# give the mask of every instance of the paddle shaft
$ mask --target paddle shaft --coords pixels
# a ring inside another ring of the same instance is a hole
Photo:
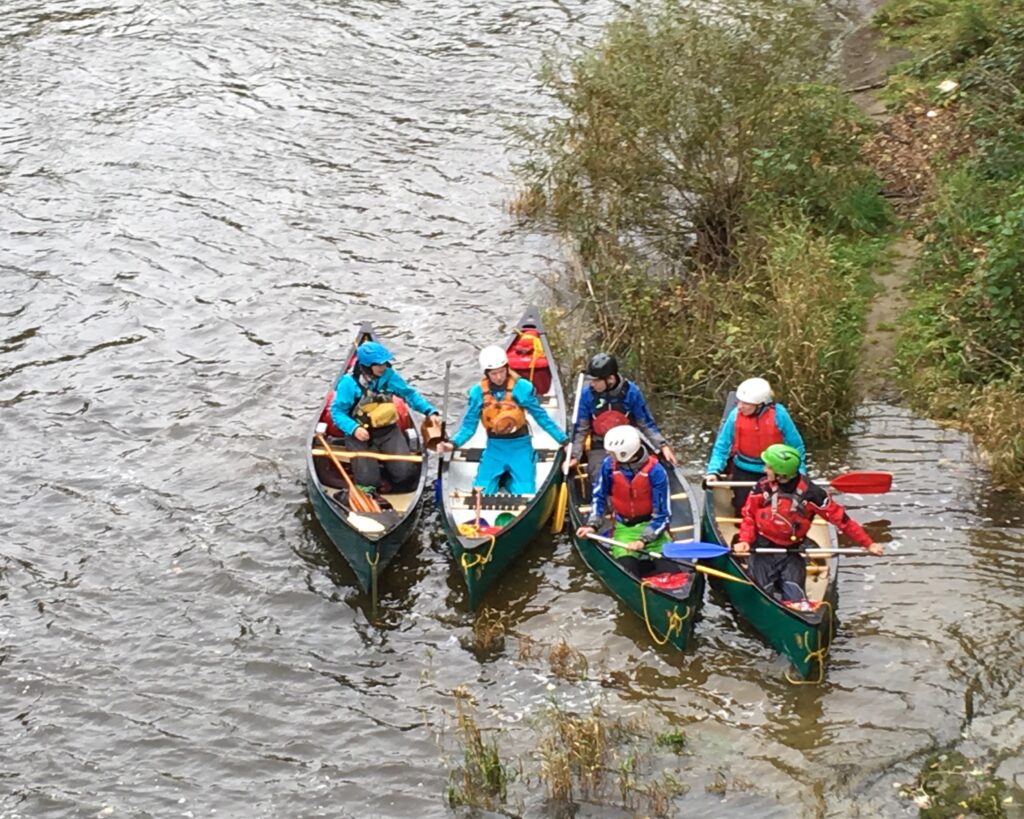
[[[365,495],[356,485],[336,456],[334,452],[322,434],[316,432],[316,438],[346,483],[349,491],[349,500],[356,512],[381,512],[379,505],[373,500]]]
[[[718,577],[747,585],[754,585],[749,581],[736,577],[730,574],[697,564],[685,561],[677,561],[684,565],[708,575]],[[603,543],[607,545],[618,546],[625,548],[627,544],[593,533],[588,533],[586,537],[597,542]],[[661,553],[646,553],[653,557],[662,557]]]
[[[585,375],[580,373],[577,381],[572,414],[569,425],[569,439],[565,446],[565,453],[562,468],[562,480],[558,494],[551,528],[553,532],[558,532],[563,528],[568,500],[568,486],[567,482],[571,457],[573,436],[577,419]]]
[[[815,557],[837,555],[842,555],[863,556],[867,555],[872,556],[867,550],[858,548],[841,548],[837,549],[809,549],[798,552],[806,556]],[[754,554],[781,554],[788,553],[795,550],[783,548],[758,548],[753,551]]]
[[[886,493],[891,489],[892,481],[892,474],[887,472],[868,472],[850,472],[837,476],[830,481],[815,481],[820,485],[827,486],[837,491],[864,494],[879,494]],[[705,489],[743,487],[753,487],[756,482],[722,480],[708,481],[704,480],[703,485]]]
[[[452,360],[450,359],[445,362],[445,372],[443,396],[441,412],[441,441],[446,440],[446,425],[447,409],[449,396],[450,376],[452,364]],[[438,473],[437,478],[440,482],[443,464],[443,457],[438,453]]]

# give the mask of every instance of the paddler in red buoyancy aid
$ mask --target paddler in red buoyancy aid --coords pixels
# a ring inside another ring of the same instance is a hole
[[[656,456],[647,451],[636,428],[630,425],[621,425],[606,431],[603,444],[609,453],[605,458],[594,486],[591,513],[586,523],[577,530],[577,536],[581,538],[598,530],[611,500],[614,511],[615,526],[612,537],[625,546],[611,546],[611,554],[627,571],[638,577],[679,572],[681,567],[675,562],[659,556],[662,545],[669,540],[668,529],[671,516],[668,475]]]
[[[573,433],[573,442],[569,466],[574,467],[582,456],[585,440],[589,434],[591,438],[587,467],[590,480],[595,480],[607,453],[603,443],[604,436],[615,426],[629,424],[638,428],[671,465],[677,464],[674,453],[657,426],[647,406],[641,391],[636,385],[619,375],[617,362],[614,356],[600,351],[590,359],[586,372],[591,382],[582,391],[577,418]]]
[[[533,385],[529,379],[519,377],[509,369],[506,349],[492,344],[481,351],[479,359],[484,378],[470,389],[467,408],[459,429],[451,441],[438,443],[437,453],[453,450],[464,445],[473,435],[481,421],[487,433],[487,441],[473,485],[482,489],[484,494],[493,495],[503,486],[513,495],[533,495],[536,490],[536,458],[527,418],[528,412],[559,445],[564,445],[569,438],[540,405]]]
[[[771,387],[764,378],[750,378],[743,381],[736,390],[737,403],[721,425],[705,470],[705,481],[712,484],[729,466],[728,478],[733,481],[756,482],[765,474],[761,453],[773,444],[784,443],[797,450],[800,458],[800,469],[806,472],[806,458],[804,442],[789,413],[781,403],[774,402]],[[738,515],[750,490],[747,486],[733,489],[733,503]]]
[[[439,412],[391,367],[392,354],[379,342],[365,341],[358,346],[356,352],[356,366],[339,380],[330,409],[330,419],[344,435],[344,446],[350,451],[370,451],[391,455],[410,455],[409,443],[399,424],[398,410],[393,400],[394,395],[401,398],[414,410],[428,416],[439,416]],[[420,466],[415,463],[400,461],[383,462],[369,458],[353,458],[351,462],[355,483],[367,487],[379,488],[384,478],[396,489],[408,488],[418,479]]]
[[[777,598],[798,608],[805,603],[806,561],[801,552],[815,515],[819,515],[873,555],[883,555],[883,546],[873,542],[869,536],[826,491],[800,474],[800,454],[794,447],[776,443],[765,450],[761,457],[765,467],[765,474],[750,492],[742,509],[738,540],[733,546],[734,552],[742,555],[754,550],[749,560],[749,572],[758,585]],[[784,554],[758,554],[758,548],[787,548]]]

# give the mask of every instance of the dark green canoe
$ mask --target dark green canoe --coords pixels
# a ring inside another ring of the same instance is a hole
[[[558,494],[564,449],[530,418],[530,426],[534,449],[537,453],[537,492],[533,495],[482,495],[478,511],[471,487],[486,443],[486,433],[481,424],[467,444],[442,463],[440,491],[443,524],[449,540],[456,567],[466,582],[469,607],[475,610],[487,591],[551,517]],[[507,343],[510,367],[522,377],[529,378],[534,384],[540,403],[557,424],[564,427],[566,418],[565,400],[553,356],[536,308],[530,307],[517,325],[517,329]],[[480,536],[478,522],[488,524]],[[523,353],[532,346],[533,353]]]
[[[356,359],[355,351],[359,344],[368,340],[379,341],[371,325],[365,322],[360,328],[325,404],[316,419],[307,440],[307,488],[316,518],[331,542],[352,568],[362,589],[376,595],[376,585],[380,575],[415,529],[428,473],[425,462],[421,462],[418,480],[414,489],[406,492],[386,491],[381,495],[393,508],[379,513],[354,513],[346,503],[345,483],[316,439],[316,434],[325,422],[333,391],[341,377],[354,366]],[[419,433],[406,413],[402,421],[413,455],[423,456]],[[343,442],[328,435],[328,443],[337,455],[345,452]],[[340,458],[344,466],[348,459]]]
[[[575,535],[576,530],[585,523],[590,511],[590,486],[585,467],[587,459],[585,452],[575,474],[569,478],[569,516],[575,547],[588,567],[612,593],[643,619],[652,639],[659,645],[669,644],[683,651],[692,643],[694,621],[703,597],[704,575],[698,572],[687,572],[685,584],[675,589],[659,589],[627,571],[612,557],[608,546],[586,538],[580,538]],[[679,469],[659,458],[669,477],[671,506],[670,536],[676,540],[700,540],[700,519],[694,497],[689,485]]]
[[[821,602],[814,611],[797,611],[786,606],[756,585],[749,585],[723,580],[716,580],[737,612],[771,645],[790,660],[795,671],[802,681],[817,683],[823,679],[828,655],[836,625],[838,556],[808,559],[808,572],[805,590],[809,600]],[[704,530],[706,539],[729,547],[740,526],[733,507],[731,489],[727,487],[712,488],[705,485]],[[834,527],[816,517],[808,538],[821,548],[832,549],[837,548],[837,537]],[[753,581],[747,572],[747,559],[728,555],[710,561],[712,566],[737,578]],[[726,416],[735,402],[735,394],[730,394],[726,409]]]

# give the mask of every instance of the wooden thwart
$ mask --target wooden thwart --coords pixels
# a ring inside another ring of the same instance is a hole
[[[328,452],[322,449],[314,448],[312,454],[318,457],[334,457],[345,460],[362,457],[368,458],[381,461],[399,461],[420,463],[423,459],[423,455],[392,455],[367,451],[332,450]]]

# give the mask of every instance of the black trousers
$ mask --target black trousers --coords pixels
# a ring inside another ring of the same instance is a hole
[[[365,486],[380,487],[385,480],[394,489],[410,489],[418,477],[422,464],[403,461],[380,461],[368,458],[355,458],[351,461],[353,477],[356,483]],[[398,455],[408,455],[411,451],[405,433],[395,424],[370,430],[371,437],[369,441],[360,441],[353,436],[345,436],[345,448],[350,451],[373,451],[381,454]]]
[[[751,472],[736,466],[732,465],[729,475],[729,480],[736,481],[744,481],[757,482],[760,478],[764,477],[764,473]],[[753,487],[733,487],[733,505],[738,517],[752,488]]]
[[[800,601],[806,599],[805,587],[806,573],[806,560],[802,553],[801,544],[791,547],[785,554],[757,554],[757,548],[780,548],[776,545],[759,536],[753,546],[754,552],[748,560],[749,571],[757,585],[778,599],[785,601]]]

